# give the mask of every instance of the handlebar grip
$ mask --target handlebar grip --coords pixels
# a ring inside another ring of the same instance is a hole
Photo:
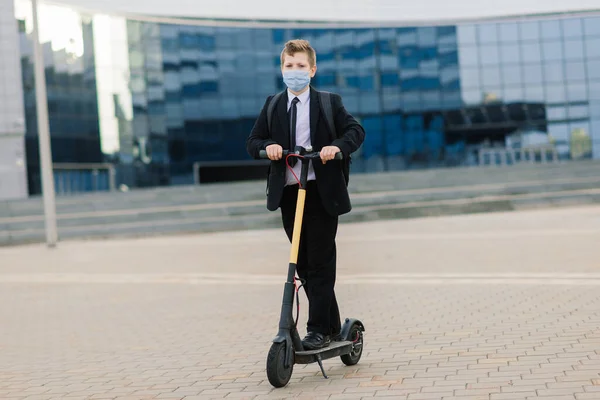
[[[267,153],[266,150],[260,150],[259,153],[259,158],[264,159],[268,159]],[[334,157],[334,160],[342,160],[343,158],[343,154],[342,152],[338,152]],[[289,153],[289,151],[288,150],[284,150],[282,156],[283,154],[283,157],[287,156]]]

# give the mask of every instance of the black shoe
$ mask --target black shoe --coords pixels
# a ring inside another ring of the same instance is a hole
[[[331,337],[331,341],[333,342],[338,341],[342,341],[341,333],[339,332],[336,334],[332,334]]]
[[[304,339],[302,341],[304,348],[308,350],[314,350],[323,348],[328,346],[331,342],[330,336],[327,336],[317,332],[308,332]]]

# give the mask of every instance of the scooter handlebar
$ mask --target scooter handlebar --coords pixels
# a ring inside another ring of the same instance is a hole
[[[304,157],[310,159],[320,159],[320,152],[310,152],[302,155]],[[259,157],[262,159],[268,159],[267,153],[266,150],[260,150],[259,153]],[[339,152],[335,154],[334,160],[342,160],[343,158],[343,152]],[[285,157],[290,154],[294,154],[295,153],[288,151],[290,150],[283,150],[283,157]]]

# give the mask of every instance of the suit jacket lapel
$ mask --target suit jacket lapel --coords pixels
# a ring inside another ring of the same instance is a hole
[[[310,90],[310,130],[311,144],[313,147],[317,147],[316,138],[317,126],[317,122],[319,118],[320,110],[320,106],[318,93],[311,85]]]
[[[283,137],[280,139],[283,144],[284,149],[289,149],[290,145],[290,124],[287,110],[288,98],[288,93],[286,89],[284,93],[279,99],[279,102],[276,106],[276,111],[277,119],[280,125],[280,132],[282,132]]]

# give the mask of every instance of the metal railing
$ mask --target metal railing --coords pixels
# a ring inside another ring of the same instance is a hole
[[[105,163],[92,164],[82,163],[55,163],[53,166],[54,173],[55,189],[57,195],[64,195],[104,191],[116,191],[116,171],[114,165]]]
[[[509,148],[483,148],[479,149],[479,166],[490,165],[501,165],[501,166],[518,164],[523,163],[534,163],[538,162],[538,155],[540,163],[555,163],[559,162],[559,155],[554,145],[546,145],[544,146],[536,146],[519,148],[515,149]]]

